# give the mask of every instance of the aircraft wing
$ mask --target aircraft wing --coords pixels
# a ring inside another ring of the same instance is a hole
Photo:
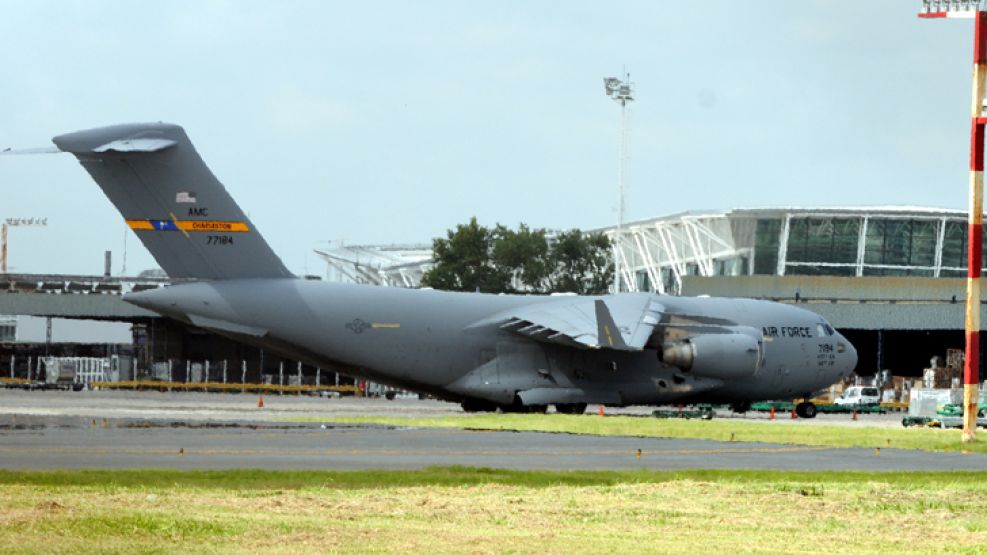
[[[660,321],[664,306],[648,294],[637,295],[631,294],[600,298],[588,297],[575,297],[557,298],[515,309],[495,319],[500,328],[535,340],[584,349],[594,349],[603,348],[627,351],[639,351],[644,349],[655,327]]]

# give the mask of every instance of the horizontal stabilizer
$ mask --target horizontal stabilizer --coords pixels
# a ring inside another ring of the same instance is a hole
[[[18,149],[8,148],[0,150],[0,156],[28,155],[41,154],[60,154],[62,151],[56,147],[45,146],[47,147],[22,148]]]

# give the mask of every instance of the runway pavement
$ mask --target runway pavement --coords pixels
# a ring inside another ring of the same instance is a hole
[[[257,409],[255,397],[214,394],[173,394],[118,392],[29,392],[0,390],[0,469],[129,468],[223,469],[234,468],[297,469],[409,469],[446,465],[459,465],[521,469],[662,469],[905,470],[987,470],[987,456],[891,449],[875,450],[811,447],[756,443],[733,443],[697,440],[583,436],[567,434],[495,432],[332,424],[332,417],[347,414],[461,414],[457,406],[435,401],[295,398],[266,398],[264,410]],[[284,416],[318,416],[322,423],[292,424],[277,421]]]

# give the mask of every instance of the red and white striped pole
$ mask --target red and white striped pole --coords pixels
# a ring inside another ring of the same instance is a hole
[[[967,257],[968,271],[965,326],[964,409],[962,438],[964,442],[975,441],[979,393],[981,285],[984,148],[986,118],[982,117],[987,73],[987,14],[981,1],[974,0],[954,1],[924,0],[925,10],[918,16],[922,18],[974,18],[974,61],[972,90],[968,233],[968,250]]]
[[[968,243],[968,268],[966,318],[966,344],[964,374],[964,414],[963,441],[974,441],[976,431],[979,393],[981,288],[983,189],[985,118],[982,117],[987,71],[987,11],[977,11],[975,15],[974,60],[971,113],[971,138]]]

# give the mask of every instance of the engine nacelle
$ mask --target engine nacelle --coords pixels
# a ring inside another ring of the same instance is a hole
[[[730,380],[751,377],[758,371],[761,358],[761,347],[758,340],[751,336],[743,333],[699,335],[685,340],[663,345],[661,360],[666,364],[677,367],[696,376]]]

